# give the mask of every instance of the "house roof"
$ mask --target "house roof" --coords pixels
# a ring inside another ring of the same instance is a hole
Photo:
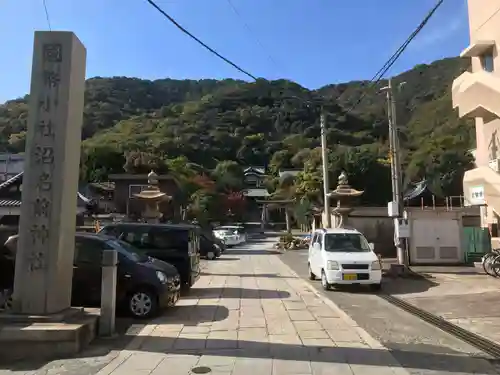
[[[148,174],[133,174],[126,173],[122,174],[112,174],[108,176],[109,180],[112,182],[119,180],[147,180],[148,178]],[[167,174],[163,174],[156,177],[159,180],[174,180],[176,179],[172,176]]]
[[[25,172],[20,172],[20,173],[6,181],[0,184],[0,191],[7,188],[11,186],[15,183],[22,180],[23,174]],[[0,207],[21,207],[21,200],[9,199],[0,199]],[[89,198],[88,198],[79,192],[77,192],[77,205],[81,206],[82,205],[86,205],[91,203],[93,201]]]
[[[19,207],[21,206],[21,202],[20,200],[8,199],[0,199],[0,207]]]
[[[10,186],[14,183],[22,178],[23,174],[23,172],[20,172],[20,173],[9,179],[0,184],[0,191]]]
[[[250,197],[266,197],[270,196],[270,195],[267,190],[268,189],[262,188],[256,188],[252,189],[246,189],[246,191],[244,193],[245,196]]]
[[[414,185],[414,187],[409,190],[404,194],[403,199],[405,201],[409,201],[419,197],[427,191],[431,193],[433,192],[430,189],[426,180],[422,180]]]
[[[279,172],[279,176],[281,179],[285,178],[289,176],[295,177],[296,176],[301,172],[302,172],[302,169],[293,170],[291,169],[289,170],[280,170]]]
[[[245,175],[247,174],[251,174],[264,175],[265,173],[265,167],[250,166],[246,168],[243,171]]]

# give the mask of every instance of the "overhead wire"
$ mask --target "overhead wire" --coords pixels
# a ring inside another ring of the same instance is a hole
[[[46,2],[46,0],[43,0],[43,5],[46,18],[48,25],[49,31],[52,31],[51,25],[50,18],[47,5]]]
[[[240,72],[256,81],[257,77],[242,68],[227,58],[222,55],[214,49],[202,41],[177,22],[173,17],[168,14],[161,8],[152,0],[146,0],[147,2],[180,30],[194,40],[203,47],[222,60],[233,67]]]
[[[270,62],[279,70],[279,65],[258,37],[257,35],[252,29],[249,25],[244,19],[244,18],[234,4],[232,0],[226,0],[232,10],[238,18],[239,18],[243,25],[247,30],[250,35],[253,36],[256,42],[262,50],[267,56]]]
[[[483,27],[495,16],[500,12],[500,7],[494,11],[480,26],[476,28],[473,32],[477,32],[478,31]]]
[[[369,92],[372,89],[381,81],[384,76],[395,63],[410,44],[421,31],[440,7],[444,2],[444,0],[438,0],[435,6],[430,10],[426,16],[421,22],[418,27],[414,30],[406,40],[386,62],[372,78],[369,82],[369,86],[365,90],[356,102],[347,110],[346,114],[352,112],[363,100]]]

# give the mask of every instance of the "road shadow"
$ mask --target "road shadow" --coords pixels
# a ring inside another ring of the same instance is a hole
[[[227,307],[218,305],[199,305],[195,306],[191,305],[177,305],[161,316],[155,319],[155,324],[181,324],[185,326],[196,326],[201,323],[221,321],[227,319],[229,315],[229,311]]]
[[[249,273],[248,274],[240,273],[242,274],[223,273],[201,272],[201,275],[210,276],[225,276],[236,277],[234,276],[245,278],[252,278],[250,277],[259,278],[290,278],[295,279],[298,277],[290,276],[284,276],[276,274],[268,273],[253,274]]]
[[[290,297],[290,293],[286,291],[259,289],[249,289],[233,287],[227,287],[223,288],[191,288],[189,295],[189,298],[197,298],[201,299],[206,298],[224,298],[247,299],[285,299]]]
[[[236,261],[240,260],[240,258],[234,257],[226,257],[223,255],[220,257],[209,261],[221,262],[222,261]]]
[[[129,339],[135,337],[134,352],[146,352],[167,354],[171,357],[177,355],[182,355],[183,365],[187,361],[193,360],[192,367],[197,364],[200,356],[234,357],[249,360],[243,362],[247,367],[234,369],[233,374],[244,373],[257,364],[256,359],[265,360],[282,360],[292,362],[285,365],[303,373],[329,373],[328,364],[350,364],[355,372],[355,365],[379,367],[402,367],[414,370],[429,370],[439,372],[469,374],[498,375],[488,358],[480,356],[469,356],[436,346],[419,344],[397,344],[385,343],[388,350],[371,348],[359,342],[338,342],[337,346],[305,345],[267,342],[273,337],[265,337],[260,341],[238,340],[237,333],[229,328],[219,332],[228,335],[232,339],[194,338],[191,332],[181,333],[186,328],[168,328],[167,320],[162,317],[151,323],[158,324],[159,331],[154,330],[149,336],[136,336],[139,332],[129,332]],[[123,343],[113,340],[101,342],[97,341],[73,360],[100,356],[108,359],[100,364],[101,369],[116,356],[116,350],[124,347]],[[26,360],[21,362],[0,365],[0,368],[16,371],[31,371],[49,367],[57,369],[53,373],[60,373],[61,363],[57,361],[47,365],[47,361]],[[209,336],[209,326],[198,326],[197,328],[206,330],[205,336]],[[192,317],[191,323],[195,324],[196,318]],[[161,327],[167,327],[167,331],[162,331]],[[199,332],[196,336],[204,336]],[[271,365],[271,361],[264,361]],[[300,342],[297,336],[296,341]]]
[[[247,249],[231,248],[226,250],[227,255],[228,254],[235,255],[277,255],[282,254],[280,251],[274,250],[252,249]]]
[[[447,351],[440,347],[427,346],[427,348],[418,347],[414,345],[400,344],[396,347],[385,349],[373,349],[358,343],[340,343],[335,347],[295,344],[274,343],[232,339],[213,339],[191,338],[173,333],[171,337],[160,337],[152,335],[145,337],[138,346],[138,351],[169,354],[170,358],[175,355],[183,355],[182,361],[193,360],[192,366],[197,364],[200,356],[234,357],[249,360],[242,362],[247,365],[240,369],[236,367],[232,373],[245,373],[259,362],[254,360],[268,360],[268,365],[273,366],[271,359],[292,362],[288,364],[281,362],[289,370],[292,366],[296,372],[309,373],[329,373],[330,369],[327,364],[350,364],[355,372],[355,365],[366,366],[373,366],[372,372],[381,367],[400,367],[450,373],[494,375],[498,374],[489,361],[483,357],[477,356],[466,356],[460,353]],[[25,363],[22,370],[33,370]],[[346,365],[346,371],[350,372]]]
[[[383,293],[391,295],[410,294],[417,293],[421,293],[439,285],[438,283],[430,279],[426,278],[385,278],[384,276],[382,286],[383,284]]]
[[[150,336],[144,340],[139,350],[151,352],[162,352],[170,355],[181,354],[192,354],[198,356],[209,355],[224,356],[249,359],[269,359],[291,361],[296,373],[300,372],[298,367],[312,366],[311,372],[302,371],[306,373],[327,373],[324,366],[331,363],[380,367],[400,367],[447,372],[455,372],[471,374],[498,375],[485,357],[473,356],[465,356],[460,353],[443,351],[436,347],[428,348],[428,353],[417,350],[411,345],[405,346],[401,345],[397,348],[387,350],[383,349],[374,349],[367,347],[357,347],[363,345],[358,343],[340,343],[335,347],[330,347],[311,345],[273,343],[243,340],[211,339],[196,339],[179,337],[175,338],[155,337]],[[253,365],[250,360],[249,365]],[[306,362],[314,362],[310,364]]]

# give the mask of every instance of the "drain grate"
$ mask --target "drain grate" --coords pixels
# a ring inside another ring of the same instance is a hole
[[[500,345],[481,336],[473,333],[445,320],[442,318],[419,308],[399,298],[389,295],[378,295],[388,302],[415,316],[458,338],[488,354],[496,359],[500,359]]]
[[[191,369],[191,372],[194,374],[207,374],[211,372],[212,371],[211,368],[204,366],[198,366],[200,367],[195,367]]]

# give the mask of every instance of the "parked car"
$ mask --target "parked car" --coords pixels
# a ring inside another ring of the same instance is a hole
[[[159,224],[137,223],[114,223],[103,227],[99,233],[115,237],[124,241],[134,246],[140,254],[146,255],[169,263],[175,266],[180,274],[182,288],[189,288],[197,281],[200,276],[200,227],[189,224]]]
[[[341,228],[334,229],[321,229],[317,230],[313,233],[308,256],[309,278],[313,280],[320,276],[323,288],[327,290],[336,285],[355,284],[364,284],[369,285],[372,289],[377,290],[381,289],[382,271],[381,262],[373,250],[373,244],[369,244],[364,236],[356,230]]]
[[[219,248],[222,254],[226,249],[227,249],[227,247],[223,241],[219,238],[215,236],[213,230],[209,229],[204,229],[202,228],[201,234],[206,237],[209,241],[213,242]]]
[[[213,260],[220,257],[222,253],[222,251],[220,247],[214,241],[204,234],[202,233],[200,236],[200,256],[204,257],[209,260]]]
[[[226,246],[229,247],[235,246],[246,242],[247,238],[246,234],[244,230],[244,227],[240,226],[222,226],[215,228],[213,232],[216,237],[223,241]]]
[[[118,254],[117,279],[116,299],[118,308],[124,309],[135,318],[149,318],[158,314],[161,309],[175,305],[180,295],[180,277],[175,267],[165,262],[139,254],[134,247],[116,238],[89,233],[77,233],[75,237],[75,247],[72,290],[72,305],[79,306],[100,306],[102,277],[101,272],[102,254],[104,250],[116,250]],[[18,235],[10,236],[3,247],[3,256],[2,266],[7,268],[6,272],[11,272],[14,268],[15,256],[17,249]],[[13,277],[8,288],[12,289],[13,284]],[[0,269],[0,273],[4,274],[4,269]]]

